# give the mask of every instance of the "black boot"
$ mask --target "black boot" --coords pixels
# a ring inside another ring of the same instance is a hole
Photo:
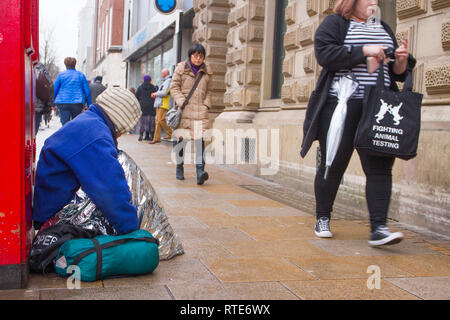
[[[142,141],[143,139],[143,133],[140,133],[140,135],[138,141]]]
[[[178,180],[182,180],[186,179],[184,177],[184,169],[183,165],[185,164],[182,163],[176,166],[176,179]]]
[[[178,141],[176,139],[173,143],[173,147],[176,153],[178,151],[178,155],[176,161],[177,161],[176,172],[176,179],[179,180],[184,180],[184,166],[183,168],[184,162],[184,150],[185,144],[183,140]]]
[[[201,165],[196,165],[197,177],[197,185],[203,185],[209,178],[208,172],[204,171],[204,164],[199,164]]]
[[[196,162],[197,180],[197,184],[199,185],[203,185],[205,181],[206,181],[210,178],[209,177],[208,173],[203,169],[205,168],[204,151],[205,148],[203,139],[200,139],[195,141],[196,157]]]
[[[148,132],[145,132],[145,135],[143,140],[146,141],[150,141],[150,137]]]

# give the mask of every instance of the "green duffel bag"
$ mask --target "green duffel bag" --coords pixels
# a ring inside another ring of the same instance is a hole
[[[138,230],[128,234],[117,236],[102,235],[91,239],[76,239],[65,242],[60,249],[54,263],[55,269],[57,274],[63,277],[71,275],[75,268],[68,268],[72,266],[77,266],[79,270],[73,273],[73,277],[82,281],[89,282],[100,280],[112,276],[139,275],[150,273],[154,271],[159,263],[159,258],[158,241],[147,230]]]

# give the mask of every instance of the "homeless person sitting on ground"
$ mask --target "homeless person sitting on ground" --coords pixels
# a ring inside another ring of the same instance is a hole
[[[137,209],[131,204],[132,196],[126,180],[123,169],[118,160],[117,138],[134,127],[141,116],[141,111],[139,103],[133,94],[128,90],[119,88],[112,88],[104,91],[97,99],[96,103],[91,105],[89,109],[64,126],[46,140],[37,165],[33,212],[34,226],[36,230],[40,229],[44,223],[57,213],[72,200],[80,187],[101,211],[110,224],[114,227],[118,234],[125,234],[138,229]]]

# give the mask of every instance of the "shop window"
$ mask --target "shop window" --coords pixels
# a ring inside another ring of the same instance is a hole
[[[273,55],[272,78],[271,95],[271,99],[277,99],[281,98],[281,89],[284,82],[284,77],[282,73],[282,69],[283,61],[285,56],[284,41],[284,35],[286,31],[285,10],[288,0],[276,0],[275,15],[274,33],[273,46]]]

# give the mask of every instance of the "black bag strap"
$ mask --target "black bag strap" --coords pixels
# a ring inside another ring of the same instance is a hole
[[[103,256],[102,249],[97,239],[94,238],[90,240],[94,243],[94,244],[97,256],[96,275],[96,280],[100,280],[101,278],[102,270],[102,266]]]
[[[383,63],[379,69],[379,72],[376,85],[377,88],[382,89],[380,88],[385,88],[385,72],[384,65]]]
[[[181,109],[184,109],[188,103],[199,84],[204,74],[204,72],[200,72],[200,73],[192,88],[183,104],[181,107]]]
[[[101,280],[102,264],[102,250],[105,249],[123,244],[129,241],[135,240],[140,241],[157,244],[159,247],[159,243],[158,239],[147,237],[135,238],[126,238],[120,239],[105,243],[101,245],[99,244],[98,240],[94,238],[90,240],[94,243],[94,247],[87,250],[77,255],[73,261],[72,265],[77,265],[82,259],[91,254],[95,252],[97,253],[96,279],[97,280]]]
[[[408,73],[405,80],[403,90],[402,90],[403,92],[412,91],[413,89],[413,74],[412,72],[408,70]]]

